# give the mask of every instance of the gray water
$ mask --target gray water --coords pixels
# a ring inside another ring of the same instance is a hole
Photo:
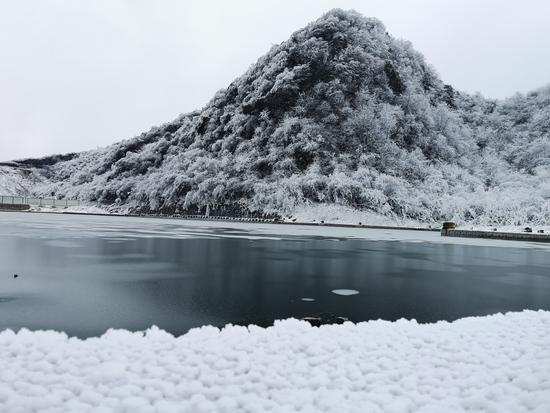
[[[316,229],[270,225],[213,224],[170,220],[19,213],[0,213],[0,328],[56,329],[81,337],[96,336],[111,328],[142,330],[154,324],[177,335],[201,325],[250,324],[271,325],[273,320],[291,317],[318,316],[329,322],[340,316],[353,320],[414,318],[421,323],[526,309],[550,309],[550,251],[535,245],[518,244],[472,245],[442,243],[438,233],[378,232],[361,228],[362,234],[378,234],[378,240],[348,238],[349,230]],[[355,289],[358,295],[342,296],[332,293],[333,289]]]

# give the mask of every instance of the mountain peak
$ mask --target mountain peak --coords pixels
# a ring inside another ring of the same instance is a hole
[[[291,214],[297,209],[319,204],[336,204],[362,211],[427,221],[447,219],[483,223],[512,223],[527,205],[531,223],[550,219],[544,195],[549,159],[548,99],[521,96],[500,103],[461,93],[444,84],[410,43],[393,38],[378,19],[362,17],[358,12],[334,9],[295,33],[286,41],[273,47],[242,75],[221,91],[200,111],[195,111],[134,138],[106,148],[65,157],[50,157],[21,163],[34,171],[33,193],[80,199],[118,209],[159,212],[185,211],[194,213],[209,206],[212,214]],[[522,196],[512,188],[530,188]]]
[[[307,30],[312,27],[321,26],[328,28],[332,28],[336,31],[344,31],[348,28],[354,27],[360,30],[364,30],[371,31],[375,30],[385,32],[386,29],[383,23],[379,20],[372,17],[366,17],[352,9],[348,10],[344,10],[340,8],[335,8],[330,10],[316,20],[307,25],[303,30]]]

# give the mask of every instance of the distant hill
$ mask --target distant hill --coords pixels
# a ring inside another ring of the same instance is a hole
[[[112,208],[147,212],[202,211],[209,205],[212,213],[235,214],[245,213],[287,215],[300,208],[322,204],[340,205],[357,210],[427,222],[446,219],[483,224],[548,223],[550,215],[550,87],[499,102],[463,93],[444,83],[410,43],[390,36],[381,22],[352,11],[332,10],[272,49],[225,89],[218,92],[203,109],[189,113],[139,136],[101,149],[74,154],[18,161],[18,167],[0,166],[0,175],[14,177],[14,170],[32,171],[33,182],[23,186],[34,194],[74,198]]]

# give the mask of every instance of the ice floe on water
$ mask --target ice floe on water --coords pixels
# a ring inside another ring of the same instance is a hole
[[[304,297],[300,299],[302,300],[300,301],[311,302],[315,301],[315,299],[314,298]]]
[[[351,289],[334,289],[336,290],[332,290],[332,293],[343,296],[348,296],[355,295],[359,294],[359,291]]]
[[[177,338],[155,327],[145,333],[111,329],[101,337],[82,340],[51,331],[0,332],[0,412],[56,411],[207,412],[442,412],[471,410],[502,412],[550,412],[550,312],[525,312],[461,319],[451,323],[418,324],[414,321],[373,321],[354,324],[311,326],[306,322],[294,320],[279,321],[271,328],[228,326],[222,330],[212,327],[197,328]]]

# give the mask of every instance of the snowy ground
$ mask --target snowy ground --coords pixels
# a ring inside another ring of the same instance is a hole
[[[375,225],[424,228],[433,227],[439,227],[441,223],[424,223],[410,219],[394,216],[385,216],[371,212],[359,211],[345,206],[330,204],[319,204],[300,207],[293,211],[291,220],[295,218],[297,222],[302,222],[307,223],[324,221],[325,223],[340,224],[352,224],[356,225],[360,222],[364,225]]]
[[[443,222],[433,222],[429,223],[417,221],[396,216],[386,216],[370,212],[360,211],[347,207],[329,204],[321,204],[297,208],[293,213],[291,218],[286,221],[291,221],[307,223],[324,221],[325,223],[338,224],[352,224],[356,225],[360,222],[364,225],[372,225],[391,226],[415,228],[440,228]],[[550,233],[550,225],[544,225],[534,226],[530,224],[518,225],[496,226],[499,232],[523,232],[525,227],[532,227],[534,233],[538,230],[544,230],[545,233]],[[487,226],[464,224],[457,227],[461,229],[487,231],[493,231],[495,226]]]
[[[29,211],[36,212],[59,213],[68,213],[95,214],[109,214],[108,210],[95,206],[83,205],[79,206],[59,207],[53,208],[49,206],[40,206],[32,205]]]
[[[443,412],[462,411],[511,412],[550,412],[550,312],[525,312],[463,319],[451,323],[418,324],[414,321],[373,321],[356,324],[329,325],[316,328],[295,320],[280,321],[270,328],[228,326],[221,331],[213,327],[196,328],[178,339],[154,327],[144,334],[112,329],[101,337],[81,340],[55,332],[3,331],[0,335],[0,410],[7,412],[52,411],[205,412]]]

